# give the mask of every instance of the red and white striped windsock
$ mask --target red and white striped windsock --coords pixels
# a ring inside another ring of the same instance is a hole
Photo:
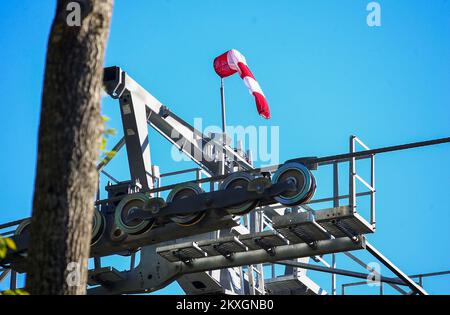
[[[265,96],[262,91],[260,86],[250,70],[247,65],[245,57],[241,53],[234,49],[232,49],[215,58],[214,61],[214,68],[216,72],[220,77],[224,78],[234,74],[234,73],[238,72],[240,76],[244,81],[250,92],[255,98],[257,109],[259,114],[266,119],[270,119],[270,110]]]

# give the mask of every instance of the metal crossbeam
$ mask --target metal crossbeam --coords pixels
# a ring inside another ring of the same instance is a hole
[[[322,272],[340,275],[357,278],[364,279],[370,279],[374,275],[369,274],[351,271],[343,269],[326,267],[299,262],[287,261],[281,261],[276,263],[277,264],[305,269]],[[407,285],[401,279],[388,277],[380,276],[379,281],[393,284],[402,285]]]
[[[318,255],[363,249],[365,248],[365,239],[362,235],[359,241],[355,242],[347,238],[318,241],[316,248],[312,248],[304,243],[280,246],[276,247],[275,255],[270,255],[267,251],[263,249],[246,252],[234,253],[232,261],[222,256],[216,256],[194,259],[188,265],[181,262],[173,263],[179,272],[179,274],[185,274],[227,268],[271,262],[275,262],[288,259],[293,259]]]

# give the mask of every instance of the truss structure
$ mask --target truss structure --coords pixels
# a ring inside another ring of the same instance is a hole
[[[176,280],[187,294],[337,294],[336,275],[353,277],[367,281],[345,284],[342,289],[366,283],[371,276],[376,275],[383,293],[383,283],[392,287],[401,294],[427,294],[421,282],[424,277],[447,275],[450,271],[408,276],[367,241],[367,236],[376,232],[376,208],[375,155],[394,151],[448,143],[450,138],[445,138],[375,149],[371,149],[358,137],[350,136],[348,153],[323,157],[299,157],[278,165],[255,169],[251,160],[251,154],[222,141],[224,135],[205,135],[175,114],[118,67],[105,68],[104,85],[108,94],[119,101],[124,134],[112,150],[117,152],[126,147],[131,180],[120,182],[107,172],[106,168],[112,157],[104,158],[97,167],[99,174],[111,180],[106,187],[108,198],[96,200],[91,256],[94,260],[94,268],[89,271],[88,293],[93,294],[130,294],[156,291]],[[26,273],[29,218],[0,225],[2,235],[12,237],[17,245],[17,251],[8,255],[0,272],[0,282],[9,279],[12,290],[17,287],[17,273]],[[151,160],[148,125],[196,163],[199,167],[161,174]],[[312,182],[304,199],[291,201],[290,197],[278,198],[284,193],[297,191],[299,184],[290,179],[274,180],[286,164]],[[378,274],[351,252],[365,250],[394,273],[396,277],[386,277]],[[315,187],[314,171],[326,167],[332,172],[330,182],[321,182],[316,184],[329,187],[333,195],[320,198],[313,198]],[[130,257],[130,269],[120,271],[111,266],[103,266],[101,258],[115,254]],[[331,274],[331,289],[328,293],[307,276],[307,269]],[[367,271],[363,273],[337,268],[336,258],[338,254],[347,256]],[[172,185],[163,185],[164,178],[193,173],[193,180]],[[357,172],[357,165],[362,159],[370,162],[370,176],[367,180]],[[231,189],[223,183],[234,183],[234,179],[247,179],[246,188]],[[348,193],[342,193],[340,185],[343,177],[348,177]],[[369,198],[369,206],[366,210],[357,202],[362,198]],[[276,274],[275,265],[284,266],[284,273],[280,276]],[[348,166],[347,171],[340,175],[340,165]],[[140,252],[140,263],[136,264],[136,252]],[[171,192],[166,200],[161,197],[164,192]],[[364,191],[356,190],[357,184],[364,186]],[[177,199],[177,192],[189,193]],[[331,257],[330,263],[325,260],[325,254]],[[225,158],[219,158],[223,151]]]

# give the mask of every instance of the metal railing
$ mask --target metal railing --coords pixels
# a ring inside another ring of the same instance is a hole
[[[370,184],[359,175],[357,174],[356,167],[356,161],[355,157],[350,158],[349,169],[349,194],[350,198],[349,202],[349,206],[352,207],[354,212],[356,212],[357,208],[356,180],[363,184],[368,190],[368,196],[369,194],[371,199],[370,208],[370,222],[373,228],[375,228],[376,219],[375,196],[376,191],[375,188],[375,156],[376,155],[372,154],[368,157],[371,163],[371,167]],[[358,144],[365,150],[370,150],[370,148],[357,137],[353,134],[350,138],[350,153],[356,152],[356,144]]]
[[[424,278],[435,277],[447,275],[450,275],[450,270],[446,271],[437,272],[420,274],[412,275],[408,276],[413,279],[418,279],[418,283],[422,288],[424,284],[424,281],[423,283]],[[356,282],[346,283],[341,285],[341,291],[342,295],[346,295],[346,288],[350,287],[354,287],[368,284],[368,281],[358,281],[360,282]],[[387,281],[383,281],[381,278],[380,280],[375,282],[376,285],[379,286],[379,295],[384,295],[385,290],[384,289],[384,283],[388,282]],[[401,280],[398,278],[393,278],[393,280]],[[405,293],[408,294],[410,293]]]

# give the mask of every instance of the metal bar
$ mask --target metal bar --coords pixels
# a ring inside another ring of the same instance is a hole
[[[410,278],[419,278],[419,284],[421,287],[423,283],[423,279],[422,278],[428,277],[432,277],[437,276],[446,275],[450,274],[450,271],[444,271],[442,272],[436,272],[424,274],[409,275]],[[364,281],[362,282],[356,282],[348,283],[341,285],[344,287],[354,286],[363,285],[367,283],[368,282]],[[406,295],[411,294],[407,292],[402,290],[404,292],[401,292],[401,293]],[[394,287],[395,285],[388,283],[390,285]],[[400,279],[398,278],[392,278],[395,279]]]
[[[371,275],[365,273],[352,271],[344,269],[326,267],[308,264],[306,263],[290,261],[280,261],[276,263],[280,265],[295,267],[312,270],[322,272],[340,275],[343,276],[356,278],[363,279],[369,279]],[[380,276],[380,282],[384,282],[394,284],[403,285],[407,285],[401,279],[388,277]],[[367,284],[367,281],[363,281],[361,282],[356,282],[359,284]]]
[[[366,242],[366,250],[381,262],[389,269],[408,285],[412,290],[421,295],[428,295],[428,294],[425,290],[409,277],[391,262],[374,247],[370,243]]]
[[[173,263],[175,268],[178,268],[180,274],[185,274],[211,270],[218,269],[222,269],[239,266],[257,264],[267,262],[276,262],[280,260],[291,259],[321,255],[337,252],[349,251],[363,249],[365,245],[365,238],[361,237],[356,243],[348,238],[345,237],[337,239],[317,241],[317,248],[313,249],[307,244],[303,243],[291,245],[287,245],[276,247],[276,253],[273,257],[263,249],[246,252],[235,253],[232,261],[222,256],[214,256],[195,259],[189,264],[185,264],[181,262]]]
[[[0,233],[0,235],[4,236],[13,235],[14,235],[15,231],[16,230],[11,230],[9,231],[8,231]]]
[[[375,155],[372,155],[371,158],[371,185],[373,189],[372,193],[371,194],[371,215],[370,213],[371,218],[370,218],[373,228],[375,228],[376,224],[376,211],[375,196],[376,192],[375,183]]]
[[[342,162],[346,161],[351,158],[365,158],[369,157],[374,154],[385,153],[389,152],[409,149],[440,144],[446,143],[450,143],[450,137],[449,137],[432,140],[416,142],[400,145],[391,146],[368,150],[330,156],[321,157],[321,158],[312,159],[313,161],[322,165],[330,164],[335,161],[338,162]]]
[[[362,140],[355,136],[354,135],[354,140],[360,144],[364,149],[369,150],[371,149],[366,145],[366,144],[362,142]]]
[[[307,204],[321,203],[325,202],[329,202],[334,201],[335,198],[333,197],[328,197],[330,198],[326,198],[316,199],[311,201]],[[356,195],[357,197],[370,195],[372,193],[370,192],[363,192],[361,193],[357,193]],[[347,195],[343,195],[336,197],[340,200],[343,199],[347,199],[351,196]]]
[[[3,224],[0,225],[0,229],[2,229],[13,226],[20,224],[21,222],[29,218],[25,218],[23,219],[22,219],[10,222]]]
[[[0,282],[2,282],[8,275],[11,271],[11,269],[6,269],[5,271],[4,269],[0,275]]]
[[[222,77],[220,80],[220,85],[221,103],[222,123],[223,141],[223,143],[224,149],[227,144],[226,137],[226,109],[224,87],[224,81]],[[219,174],[225,174],[226,154],[226,149],[222,150],[221,173]]]
[[[339,176],[338,165],[337,163],[333,163],[333,206],[335,207],[339,207]]]
[[[108,156],[103,159],[97,166],[97,171],[101,171],[112,159],[120,150],[125,144],[125,137],[122,137],[118,142],[113,148],[114,149],[110,150],[116,153],[114,156],[108,157]]]
[[[367,284],[367,281],[358,281],[360,282],[355,282],[344,284],[341,286],[347,287],[354,286],[363,285]]]
[[[315,271],[336,274],[351,277],[363,279],[368,279],[371,275],[369,274],[351,271],[343,269],[324,267],[305,263],[288,261],[280,261],[276,263],[278,264],[288,266],[296,267]],[[380,282],[384,282],[393,283],[400,285],[404,285],[406,284],[400,279],[380,276]]]
[[[357,174],[355,174],[355,178],[357,179],[372,192],[374,191],[374,188],[361,177]]]
[[[353,212],[356,212],[356,193],[355,180],[356,170],[355,159],[353,156],[350,160],[349,167],[349,197],[350,195],[349,204]],[[350,138],[350,146],[349,150],[351,154],[355,152],[355,144],[354,140],[355,136],[352,135]]]
[[[336,295],[336,274],[334,273],[332,273],[331,286],[331,293],[332,295]],[[336,255],[334,252],[332,255],[332,260],[331,269],[336,269]]]
[[[338,165],[335,161],[335,163],[333,163],[333,207],[339,207],[340,203],[339,200],[339,172]],[[333,273],[331,276],[331,294],[335,296],[337,292],[336,287],[337,282],[336,275],[336,274]],[[336,255],[334,252],[332,255],[332,265],[331,263],[332,268],[336,268]]]
[[[248,269],[247,270],[248,274],[249,288],[249,294],[251,295],[255,295],[255,277],[253,269],[254,269],[253,265],[248,265]]]
[[[130,257],[130,270],[133,270],[135,266],[136,257],[136,253],[134,251]]]
[[[196,180],[200,180],[202,177],[202,173],[200,169],[199,168],[196,172]]]
[[[431,277],[435,276],[444,275],[450,274],[450,269],[449,271],[435,272],[432,273],[418,274],[408,276],[411,278],[424,277]]]
[[[160,175],[161,179],[163,177],[173,176],[187,173],[194,172],[195,172],[202,169],[198,168],[191,168],[189,169],[188,169],[177,171],[165,173]]]
[[[105,171],[103,170],[101,170],[101,174],[102,173],[110,179],[115,183],[117,183],[115,184],[119,183],[119,181],[111,175]]]
[[[13,270],[11,270],[10,281],[10,289],[12,290],[16,290],[17,288],[17,272]]]
[[[319,256],[313,256],[315,257],[311,257],[314,261],[319,262],[321,262],[324,266],[329,267],[330,267],[332,266],[321,257]]]
[[[94,268],[97,269],[101,268],[101,257],[96,256],[95,258],[94,256]]]

